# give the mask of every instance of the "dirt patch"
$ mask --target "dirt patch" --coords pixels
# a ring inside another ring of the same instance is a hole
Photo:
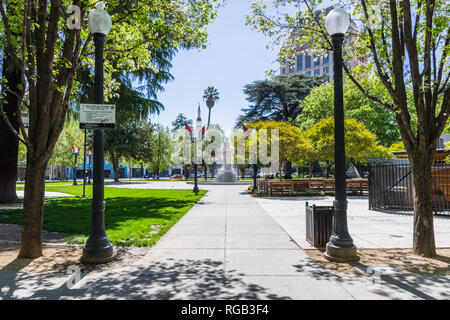
[[[20,242],[21,232],[21,225],[5,224],[0,224],[0,241],[13,242]],[[44,230],[42,233],[44,243],[59,244],[65,244],[65,239],[68,235],[61,233],[53,232],[49,232]]]
[[[437,249],[437,257],[429,258],[413,255],[412,249],[361,249],[357,251],[360,258],[359,262],[355,263],[337,263],[326,260],[323,254],[323,250],[311,249],[305,251],[309,257],[318,262],[326,268],[340,272],[349,273],[358,273],[357,269],[372,266],[385,266],[396,267],[404,272],[417,275],[450,275],[450,248]]]
[[[114,247],[115,259],[111,262],[99,265],[82,264],[80,260],[82,253],[82,246],[69,246],[47,247],[43,247],[43,256],[35,259],[18,259],[19,245],[15,244],[0,244],[0,270],[12,270],[17,272],[34,273],[66,273],[68,266],[75,265],[79,267],[82,273],[99,272],[115,269],[124,266],[129,265],[145,255],[149,249],[148,248],[128,247]]]

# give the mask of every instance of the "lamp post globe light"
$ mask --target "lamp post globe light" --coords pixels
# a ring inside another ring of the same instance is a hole
[[[93,189],[92,212],[92,222],[91,233],[83,250],[81,261],[87,263],[104,263],[110,261],[114,258],[114,252],[113,247],[108,238],[105,231],[104,214],[105,205],[104,196],[104,134],[103,129],[94,129],[94,174]],[[92,34],[95,47],[95,104],[104,104],[104,81],[103,56],[105,40],[112,26],[112,22],[109,14],[105,11],[103,2],[98,2],[96,8],[89,13],[88,18],[89,27]]]
[[[359,259],[353,241],[348,231],[347,220],[346,178],[345,161],[345,147],[343,97],[343,64],[342,47],[345,33],[346,33],[350,23],[349,14],[341,8],[335,8],[326,16],[326,27],[331,37],[333,47],[334,65],[334,94],[335,146],[335,191],[333,228],[333,232],[328,243],[326,245],[325,257],[329,260],[337,262],[345,262]]]

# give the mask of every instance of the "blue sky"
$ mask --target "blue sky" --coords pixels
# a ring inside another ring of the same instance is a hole
[[[173,67],[171,72],[176,79],[165,85],[165,92],[161,93],[158,98],[164,106],[166,110],[159,115],[152,118],[152,122],[157,122],[170,127],[172,122],[179,113],[183,113],[190,119],[196,120],[198,104],[200,101],[203,121],[207,122],[207,108],[201,97],[204,89],[209,86],[213,86],[217,88],[220,94],[220,99],[213,109],[211,116],[211,123],[217,123],[225,130],[232,128],[241,108],[248,105],[246,97],[242,91],[244,85],[265,78],[265,71],[278,68],[276,61],[277,52],[265,47],[269,43],[270,39],[252,30],[250,26],[245,26],[245,15],[249,13],[252,0],[229,0],[225,7],[219,9],[218,16],[212,25],[208,26],[209,41],[210,45],[204,50],[179,51],[173,60]]]

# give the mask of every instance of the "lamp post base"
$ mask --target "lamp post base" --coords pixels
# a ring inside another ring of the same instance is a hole
[[[328,260],[334,262],[355,262],[359,261],[359,257],[357,254],[356,248],[353,243],[346,245],[337,245],[329,241],[326,245],[326,251],[323,256]]]
[[[115,258],[114,254],[114,250],[112,245],[109,241],[108,237],[106,235],[102,238],[93,240],[90,238],[87,240],[86,245],[83,249],[82,256],[80,260],[82,263],[95,264],[99,264],[109,262]]]

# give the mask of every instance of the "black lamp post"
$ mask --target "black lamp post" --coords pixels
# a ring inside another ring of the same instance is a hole
[[[83,194],[81,197],[81,198],[85,198],[87,197],[85,193],[86,179],[86,168],[87,150],[87,133],[85,128],[84,137],[84,148],[83,165]]]
[[[325,257],[329,260],[337,262],[345,262],[359,259],[353,241],[348,231],[347,220],[346,178],[345,161],[345,146],[343,98],[343,76],[342,71],[343,67],[342,50],[344,35],[348,28],[350,21],[349,14],[341,8],[335,8],[326,16],[326,27],[332,39],[334,62],[333,70],[334,74],[334,109],[335,131],[335,198],[334,205],[335,215],[333,221],[333,232],[328,243],[326,245],[326,250]]]
[[[89,163],[88,170],[88,178],[87,185],[91,185],[91,169],[92,157],[93,151],[92,149],[88,149],[87,152],[88,159]]]
[[[73,171],[73,185],[78,185],[77,182],[77,159],[79,151],[79,148],[75,147],[72,146],[72,154],[76,155],[75,156]]]
[[[94,129],[94,178],[93,189],[92,212],[92,224],[91,233],[83,250],[81,261],[87,263],[102,263],[110,261],[114,258],[114,252],[113,247],[108,238],[105,231],[104,214],[105,205],[104,196],[104,134],[103,129]],[[89,27],[93,37],[95,48],[95,104],[104,104],[104,96],[103,92],[104,80],[103,59],[104,43],[112,25],[111,18],[104,9],[104,4],[99,2],[96,9],[92,10],[89,14],[88,19]]]
[[[199,191],[198,184],[197,174],[198,166],[195,162],[194,165],[194,185],[193,192],[197,195]],[[195,146],[195,143],[194,144]]]
[[[257,189],[257,164],[253,164],[253,186],[252,191],[254,194]]]

